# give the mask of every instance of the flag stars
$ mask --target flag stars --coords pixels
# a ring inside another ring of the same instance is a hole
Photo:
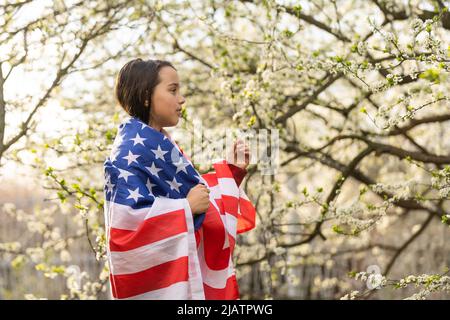
[[[123,157],[124,160],[125,158],[128,162],[128,166],[132,163],[134,162],[139,163],[135,160],[141,155],[137,155],[133,154],[129,149],[127,156]]]
[[[189,163],[184,162],[182,157],[180,157],[179,161],[174,163],[174,164],[177,168],[176,173],[177,175],[179,171],[182,171],[186,173],[187,175],[187,172],[186,167],[190,165]]]
[[[127,180],[129,176],[133,176],[133,174],[131,172],[118,168],[119,172],[120,172],[118,178],[118,179],[122,178],[127,182],[128,182]]]
[[[145,140],[147,139],[145,138],[140,137],[139,133],[137,133],[135,138],[129,139],[133,141],[134,141],[133,147],[134,146],[137,144],[143,144],[141,145],[145,146],[144,141]]]
[[[152,167],[145,167],[151,174],[159,178],[158,172],[163,170],[161,169],[156,167],[154,161],[151,166]]]
[[[178,183],[175,177],[174,177],[172,181],[168,180],[165,181],[169,184],[171,190],[176,190],[179,194],[180,192],[179,187],[182,186],[182,183]]]
[[[149,192],[149,195],[153,195],[153,191],[152,188],[158,185],[154,184],[152,184],[150,180],[151,179],[147,179],[147,181],[146,186]]]
[[[164,155],[169,152],[167,151],[162,150],[160,145],[159,144],[156,150],[151,149],[153,150],[150,150],[155,154],[156,158],[156,159],[160,159],[164,161],[165,161],[164,156]]]
[[[138,187],[134,190],[127,189],[129,190],[127,191],[131,194],[126,198],[128,199],[132,199],[136,202],[137,202],[139,198],[144,198],[144,196],[142,196],[139,192],[139,187]]]

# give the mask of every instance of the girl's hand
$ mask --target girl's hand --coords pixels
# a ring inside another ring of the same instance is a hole
[[[248,145],[246,144],[241,140],[237,140],[234,144],[232,152],[233,153],[229,155],[228,160],[229,163],[234,165],[240,168],[245,170],[248,166],[250,162],[250,150]]]
[[[203,184],[198,184],[192,188],[189,192],[187,196],[187,199],[191,208],[191,210],[194,215],[203,213],[207,211],[209,207],[209,194],[210,190]]]

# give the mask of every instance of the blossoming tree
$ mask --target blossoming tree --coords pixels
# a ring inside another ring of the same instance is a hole
[[[31,235],[27,238],[1,238],[0,251],[13,268],[32,268],[55,281],[65,280],[56,297],[27,289],[27,297],[106,298],[108,270],[105,261],[105,238],[103,224],[102,167],[122,116],[112,94],[115,74],[123,63],[136,56],[162,58],[173,62],[179,71],[187,104],[180,129],[194,134],[195,121],[202,121],[204,136],[200,145],[181,145],[193,156],[212,146],[227,128],[247,132],[276,132],[279,160],[269,173],[263,170],[261,153],[256,151],[244,185],[258,212],[257,229],[239,238],[235,260],[243,298],[407,298],[446,297],[450,289],[448,273],[450,170],[449,121],[450,18],[448,1],[339,0],[290,2],[266,0],[262,1],[96,1],[70,6],[63,1],[28,24],[15,26],[8,19],[27,10],[28,2],[0,5],[5,14],[2,22],[2,51],[20,50],[25,58],[13,54],[0,62],[0,153],[2,167],[11,162],[32,170],[47,202],[26,211],[11,203],[4,203],[3,211],[12,220],[18,220]],[[22,71],[54,75],[49,87],[42,81],[40,100],[27,99],[7,85]],[[65,112],[75,110],[77,120],[67,119],[59,131],[50,133],[38,125],[39,109],[50,108],[52,103]],[[14,113],[18,106],[25,120],[14,128],[4,117]],[[77,256],[87,251],[91,267],[84,267]],[[37,53],[50,51],[58,56],[46,58]],[[208,170],[207,164],[198,163],[199,170]]]

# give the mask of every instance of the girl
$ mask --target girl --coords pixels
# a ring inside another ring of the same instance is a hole
[[[241,141],[235,142],[231,163],[224,160],[214,164],[215,171],[200,176],[188,158],[163,128],[177,125],[185,99],[180,93],[180,83],[176,69],[168,61],[135,59],[129,62],[120,70],[116,82],[116,98],[130,117],[120,125],[110,156],[105,160],[105,222],[107,233],[107,246],[112,297],[118,299],[239,299],[239,294],[232,258],[236,234],[253,229],[255,222],[255,209],[239,186],[246,173],[249,162],[249,149]],[[234,163],[240,152],[244,154],[244,163],[238,164]]]

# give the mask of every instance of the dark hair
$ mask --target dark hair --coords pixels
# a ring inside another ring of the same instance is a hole
[[[115,93],[117,99],[121,106],[129,115],[137,118],[147,124],[149,121],[151,102],[151,98],[155,88],[160,82],[159,72],[162,67],[169,66],[176,70],[174,66],[170,62],[161,60],[144,60],[137,58],[126,63],[119,72],[116,80]]]

